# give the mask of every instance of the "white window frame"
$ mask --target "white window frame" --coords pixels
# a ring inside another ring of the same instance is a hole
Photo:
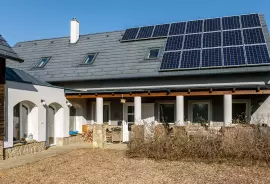
[[[170,104],[174,105],[174,120],[176,120],[176,111],[177,113],[176,108],[176,102],[174,101],[167,101],[169,100],[165,101],[167,100],[163,101],[162,100],[160,101],[156,101],[156,102],[158,105],[158,118],[157,116],[158,122],[162,123],[161,122],[160,117],[160,105],[164,105],[162,104],[167,105],[165,104]],[[170,122],[167,124],[175,124],[175,122]]]
[[[208,120],[211,124],[212,120],[212,100],[188,100],[188,120],[191,122],[193,122],[193,110],[192,105],[195,104],[207,104],[208,106]]]
[[[145,57],[146,60],[155,60],[160,58],[161,51],[161,47],[151,47],[153,48],[148,48],[147,51],[147,53]],[[151,50],[157,50],[158,49],[159,50],[158,54],[156,58],[150,58],[150,54]]]
[[[246,108],[245,113],[247,117],[246,116],[246,121],[249,122],[251,117],[251,100],[249,99],[232,99],[232,103],[235,104],[239,104],[243,103],[241,104],[246,104]]]
[[[96,58],[98,54],[97,52],[95,53],[87,53],[85,57],[84,58],[83,62],[80,64],[85,65],[92,65]],[[89,55],[93,55],[94,56],[91,62],[87,63],[86,62],[89,56]]]
[[[51,58],[50,56],[46,57],[41,57],[39,61],[37,63],[34,68],[41,68],[45,67],[45,66]],[[41,62],[43,59],[47,59],[45,63],[43,65],[39,66],[41,63]]]
[[[126,102],[124,105],[124,117],[125,121],[126,121],[129,123],[134,123],[134,119],[132,122],[129,122],[128,121],[128,115],[133,115],[135,118],[135,106],[134,102]],[[134,112],[132,113],[128,113],[128,106],[133,106],[134,108]]]
[[[110,126],[111,124],[111,102],[109,101],[105,101],[104,103],[103,101],[103,106],[106,105],[110,106],[109,107],[109,121],[107,122]],[[92,111],[91,111],[93,122],[96,122],[96,116],[95,118],[93,117],[97,115],[94,115],[94,108],[96,108],[96,102],[92,102]]]

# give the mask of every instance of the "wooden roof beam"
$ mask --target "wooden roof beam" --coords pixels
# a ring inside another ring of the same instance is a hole
[[[71,95],[67,95],[65,96],[69,99],[84,98],[94,98],[98,97],[109,98],[125,98],[137,96],[146,97],[155,97],[174,96],[198,96],[217,95],[231,94],[234,95],[243,95],[262,94],[270,94],[270,89],[266,89],[262,90],[261,88],[258,92],[258,89],[254,89],[256,90],[236,90],[216,91],[212,91],[210,94],[210,91],[190,91],[190,93],[184,92],[170,92],[168,95],[168,92],[155,92],[149,93],[149,91],[144,93],[121,94],[97,94],[99,95],[91,94]]]

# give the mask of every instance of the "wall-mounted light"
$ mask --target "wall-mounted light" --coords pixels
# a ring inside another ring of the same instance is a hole
[[[43,99],[41,99],[41,103],[44,107],[46,105],[46,101]]]
[[[70,107],[73,105],[68,101],[66,101],[67,106]]]

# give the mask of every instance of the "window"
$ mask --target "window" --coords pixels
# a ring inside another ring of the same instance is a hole
[[[50,57],[44,57],[40,59],[38,63],[37,63],[35,67],[40,68],[44,67],[50,59]]]
[[[127,121],[130,122],[134,122],[134,105],[128,105],[127,108]]]
[[[22,138],[27,138],[29,137],[28,122],[28,118],[29,112],[28,107],[20,103],[18,103],[18,104],[14,106],[13,111],[13,141],[18,141]]]
[[[13,112],[13,141],[19,141],[20,139],[20,103],[18,104],[15,106],[14,105]]]
[[[157,59],[159,56],[160,48],[151,48],[149,49],[148,50],[148,51],[146,59]]]
[[[211,101],[209,100],[205,100],[207,101],[189,101],[189,110],[188,115],[189,113],[189,121],[190,121],[194,123],[202,123],[211,122],[212,120],[212,112]]]
[[[89,55],[88,53],[84,60],[82,64],[92,64],[94,61],[97,55],[97,53],[90,53]]]
[[[250,100],[248,99],[233,99],[232,106],[232,122],[235,123],[247,123],[249,122],[250,114]]]
[[[159,119],[161,123],[174,123],[175,121],[175,106],[174,104],[166,103],[162,103],[160,104],[159,105]]]

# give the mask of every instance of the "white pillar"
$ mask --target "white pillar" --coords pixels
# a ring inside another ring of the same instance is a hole
[[[134,123],[136,124],[141,121],[141,97],[137,96],[135,97],[134,98]]]
[[[180,126],[184,126],[184,96],[176,96],[176,120],[175,125]]]
[[[103,124],[103,98],[99,97],[97,97],[96,100],[96,123],[99,124]]]
[[[232,95],[230,94],[225,94],[224,97],[224,124],[225,126],[229,126],[232,122]]]

